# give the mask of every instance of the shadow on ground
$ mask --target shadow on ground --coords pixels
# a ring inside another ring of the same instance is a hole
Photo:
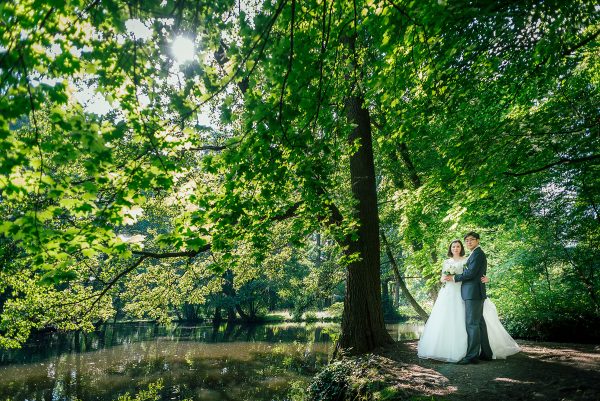
[[[370,364],[387,383],[395,389],[399,399],[487,400],[600,400],[600,346],[591,344],[542,343],[519,341],[522,352],[503,360],[495,360],[466,366],[421,359],[417,357],[417,340],[398,343],[378,351],[370,360]]]

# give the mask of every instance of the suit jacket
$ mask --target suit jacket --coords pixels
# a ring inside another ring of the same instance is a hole
[[[486,299],[486,288],[485,284],[481,282],[481,278],[486,274],[487,268],[487,262],[486,255],[480,247],[477,247],[469,257],[465,268],[462,274],[455,275],[454,280],[456,282],[462,282],[461,291],[461,296],[463,300],[467,300]]]

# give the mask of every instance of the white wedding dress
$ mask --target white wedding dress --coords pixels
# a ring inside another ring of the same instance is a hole
[[[465,306],[461,296],[461,283],[446,282],[439,293],[418,344],[418,357],[450,362],[456,362],[460,360],[466,355],[467,347],[467,335],[465,323]],[[496,306],[487,298],[484,302],[483,314],[487,329],[489,342],[492,350],[494,359],[503,359],[520,351],[520,348],[504,328],[499,320]],[[442,271],[446,271],[448,266],[453,267],[460,274],[466,261],[456,261],[450,258],[443,262]]]

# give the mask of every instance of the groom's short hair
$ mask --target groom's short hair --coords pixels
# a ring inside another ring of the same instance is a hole
[[[480,239],[480,235],[477,233],[473,231],[471,231],[465,235],[463,239],[465,239],[470,236],[478,240]]]

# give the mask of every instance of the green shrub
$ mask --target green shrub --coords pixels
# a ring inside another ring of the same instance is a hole
[[[308,388],[308,399],[312,401],[342,401],[345,399],[349,384],[348,382],[348,378],[351,372],[351,368],[343,363],[343,362],[339,361],[329,365],[317,374]]]
[[[336,302],[331,305],[325,310],[329,315],[330,316],[335,319],[341,319],[343,314],[344,304],[343,302]]]

